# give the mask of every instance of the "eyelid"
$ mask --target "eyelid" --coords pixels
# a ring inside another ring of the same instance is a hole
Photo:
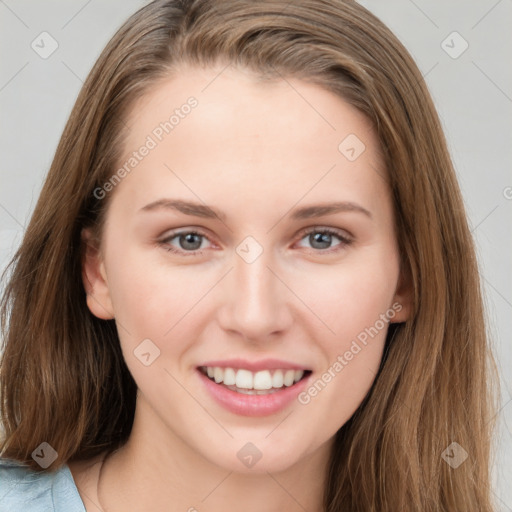
[[[298,232],[296,236],[302,238],[307,235],[313,232],[327,232],[335,235],[346,241],[353,241],[354,237],[351,233],[346,230],[340,228],[328,227],[330,226],[314,225],[316,226],[311,226],[304,228]]]
[[[192,226],[191,227],[181,228],[177,228],[173,230],[166,231],[164,235],[158,238],[160,241],[164,241],[172,239],[179,235],[184,234],[189,234],[194,233],[205,237],[209,239],[209,235],[205,231],[200,228],[196,228]]]

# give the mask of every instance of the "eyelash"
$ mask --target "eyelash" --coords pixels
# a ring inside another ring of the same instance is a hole
[[[311,248],[311,250],[317,253],[324,254],[330,254],[341,250],[341,248],[349,246],[353,241],[352,239],[341,234],[341,232],[330,228],[313,228],[308,228],[307,230],[300,233],[299,242],[312,233],[319,233],[334,236],[342,242],[333,248],[329,248],[324,250]],[[208,236],[199,230],[190,230],[188,231],[181,231],[173,232],[160,242],[168,252],[186,256],[191,256],[200,255],[204,252],[201,250],[189,251],[179,250],[169,244],[170,241],[177,237],[189,234],[193,234],[198,235],[209,240]]]

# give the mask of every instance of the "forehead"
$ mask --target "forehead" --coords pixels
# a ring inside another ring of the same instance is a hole
[[[198,128],[205,127],[198,135],[207,131],[209,136],[204,143],[215,137],[221,138],[228,135],[233,128],[244,127],[237,135],[238,141],[243,140],[246,145],[250,142],[246,137],[252,137],[252,143],[257,144],[260,137],[279,133],[279,138],[267,138],[267,142],[273,140],[275,145],[293,141],[299,142],[305,138],[317,146],[321,138],[325,139],[324,149],[329,144],[336,149],[340,139],[348,129],[354,130],[361,139],[366,139],[370,144],[377,141],[369,140],[372,125],[367,118],[338,95],[318,85],[294,78],[284,77],[271,80],[263,80],[250,71],[229,66],[208,68],[182,67],[171,76],[151,86],[133,106],[127,118],[127,124],[132,128],[130,135],[140,136],[139,130],[149,134],[161,124],[171,120],[173,138],[179,137],[180,131],[184,135],[188,132],[187,127],[194,122],[191,130],[197,133]],[[198,104],[190,110],[186,104],[192,99]],[[191,114],[192,122],[181,122]]]
[[[183,69],[152,87],[133,107],[127,119],[129,128],[122,165],[137,157],[122,188],[131,189],[133,199],[138,201],[153,199],[164,191],[198,197],[210,196],[213,200],[221,189],[223,201],[244,202],[265,197],[270,201],[280,198],[284,203],[297,202],[306,194],[312,196],[330,194],[330,199],[341,199],[336,191],[359,195],[362,201],[365,194],[382,194],[385,184],[379,145],[372,126],[365,116],[338,96],[318,85],[291,78],[283,78],[272,81],[260,81],[251,72],[230,68],[192,68]],[[144,146],[150,147],[142,158],[133,156]]]

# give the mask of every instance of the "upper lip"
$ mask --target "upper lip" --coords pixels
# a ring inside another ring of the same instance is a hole
[[[200,365],[200,367],[218,367],[222,368],[245,369],[254,372],[262,370],[282,369],[305,370],[309,370],[306,366],[292,362],[276,359],[271,359],[269,358],[257,361],[251,361],[240,358],[234,358],[236,359],[223,360],[207,361]]]

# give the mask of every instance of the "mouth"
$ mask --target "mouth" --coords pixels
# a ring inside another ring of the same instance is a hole
[[[267,416],[282,412],[296,402],[299,394],[305,389],[312,377],[312,370],[304,366],[281,359],[266,359],[257,361],[240,358],[234,358],[227,360],[208,361],[196,367],[196,373],[202,385],[207,397],[227,411],[238,416]]]
[[[269,395],[281,392],[294,387],[309,377],[311,370],[305,369],[279,368],[254,371],[244,368],[240,368],[213,366],[201,366],[197,369],[212,382],[233,392],[245,395]]]

